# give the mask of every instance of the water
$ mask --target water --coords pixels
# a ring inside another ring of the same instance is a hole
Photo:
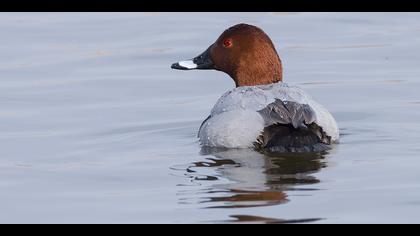
[[[0,13],[0,20],[0,160],[0,223],[306,223],[420,223],[420,92],[420,14],[416,13]],[[233,81],[220,71],[177,71],[169,69],[172,62],[196,56],[207,48],[225,28],[240,22],[258,25],[270,35],[283,60],[285,71],[285,81],[300,86],[331,111],[337,120],[342,134],[341,143],[326,153],[295,156],[270,157],[248,150],[208,150],[200,148],[196,136],[198,128],[220,95],[234,86]]]

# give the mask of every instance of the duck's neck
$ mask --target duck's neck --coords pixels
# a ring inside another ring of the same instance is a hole
[[[277,63],[268,65],[270,66],[264,65],[265,66],[260,65],[256,65],[250,68],[249,67],[244,69],[238,69],[237,72],[231,75],[235,83],[236,87],[246,86],[250,86],[263,85],[275,83],[282,81],[282,67],[280,61]]]
[[[268,84],[275,83],[282,81],[282,63],[280,58],[274,48],[271,50],[264,50],[259,53],[251,54],[239,59],[236,64],[235,68],[230,75],[233,79],[235,81],[236,87],[245,86],[249,86],[264,85]],[[250,58],[254,59],[251,62]]]

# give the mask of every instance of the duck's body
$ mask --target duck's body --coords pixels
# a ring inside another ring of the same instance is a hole
[[[316,102],[300,88],[295,86],[291,86],[282,82],[265,85],[237,87],[225,93],[217,102],[211,111],[210,115],[201,125],[198,136],[202,145],[207,146],[233,148],[245,148],[249,147],[268,148],[274,151],[315,151],[326,147],[317,143],[329,144],[338,141],[339,133],[336,122],[330,113],[321,105]],[[269,136],[276,136],[275,132],[281,132],[273,127],[283,127],[281,131],[290,142],[282,143],[270,141]],[[317,129],[316,135],[305,135],[305,132],[311,129]],[[291,133],[286,131],[286,127],[297,130]],[[292,141],[290,139],[298,137],[298,140]]]
[[[214,106],[209,117],[201,125],[198,136],[202,145],[213,147],[236,148],[246,148],[253,147],[278,152],[297,152],[320,151],[327,149],[330,144],[339,141],[339,132],[336,122],[333,117],[324,107],[317,103],[301,89],[282,82],[282,63],[269,37],[259,28],[251,25],[243,24],[238,24],[226,30],[205,52],[193,59],[172,64],[172,68],[184,70],[203,69],[213,69],[225,72],[234,80],[236,87],[223,95]]]

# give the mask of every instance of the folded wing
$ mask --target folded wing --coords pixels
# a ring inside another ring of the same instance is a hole
[[[265,108],[258,111],[265,121],[265,128],[255,144],[257,148],[266,149],[273,152],[297,152],[320,151],[328,149],[328,144],[330,144],[331,140],[317,123],[317,117],[316,113],[310,105],[291,101],[283,101],[279,99],[274,99],[276,100],[265,107]]]

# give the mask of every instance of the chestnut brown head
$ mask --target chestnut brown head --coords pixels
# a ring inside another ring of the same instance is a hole
[[[175,69],[187,70],[198,69],[213,69],[225,72],[233,78],[237,87],[242,86],[250,86],[274,83],[282,80],[282,68],[281,61],[272,42],[268,36],[258,27],[246,24],[237,24],[224,31],[215,42],[208,49],[198,56],[190,60],[174,63],[171,67]]]

